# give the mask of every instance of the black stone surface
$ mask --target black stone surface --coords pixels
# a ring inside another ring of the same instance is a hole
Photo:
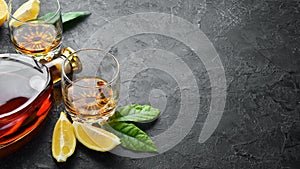
[[[118,58],[124,67],[134,63],[143,63],[143,59],[133,61],[129,59],[132,53],[148,49],[158,49],[170,52],[182,58],[184,62],[193,73],[193,77],[197,84],[200,101],[194,100],[188,102],[192,105],[199,104],[198,116],[191,130],[176,146],[165,152],[146,158],[139,158],[123,157],[111,152],[104,153],[92,151],[78,143],[75,153],[64,163],[57,163],[51,156],[51,141],[53,128],[60,112],[65,110],[59,96],[44,127],[40,134],[18,151],[0,160],[0,169],[19,168],[27,169],[42,168],[94,168],[149,168],[153,169],[170,168],[225,169],[300,169],[300,38],[300,1],[296,0],[157,0],[109,0],[61,1],[62,12],[85,10],[91,11],[92,15],[78,23],[66,23],[65,28],[63,46],[70,46],[75,49],[85,46],[101,44],[86,44],[95,33],[111,21],[127,15],[144,12],[156,12],[170,14],[180,17],[197,26],[199,30],[204,32],[215,48],[222,62],[226,74],[227,90],[226,104],[221,121],[211,137],[203,143],[198,142],[199,136],[210,107],[211,93],[211,84],[205,66],[189,46],[177,39],[157,34],[139,34],[123,40],[114,45],[111,50]],[[122,69],[122,75],[134,74],[134,78],[130,82],[122,81],[123,84],[129,83],[128,95],[127,99],[123,93],[120,97],[122,104],[128,101],[142,104],[151,103],[163,109],[161,117],[156,121],[150,124],[138,125],[151,136],[155,136],[164,132],[173,124],[179,114],[180,104],[183,92],[171,73],[182,74],[181,78],[186,78],[187,83],[190,77],[186,77],[184,72],[169,65],[175,72],[167,72],[157,69],[149,68],[137,73]],[[14,49],[9,42],[7,24],[0,28],[0,53],[14,53]],[[120,35],[114,31],[107,35],[112,37]],[[58,85],[55,94],[60,96]],[[148,56],[142,52],[143,56]]]

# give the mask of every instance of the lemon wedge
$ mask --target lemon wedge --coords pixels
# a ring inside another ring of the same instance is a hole
[[[87,124],[74,121],[73,124],[75,130],[75,134],[77,138],[82,144],[91,149],[94,150],[103,152],[112,150],[114,148],[118,145],[120,144],[120,139],[116,136],[113,134],[107,131],[97,127]]]
[[[13,15],[13,17],[20,21],[26,22],[27,21],[36,19],[38,17],[40,9],[40,0],[29,0],[23,4],[17,9]],[[11,20],[10,23],[12,25],[16,26],[16,27],[21,25],[21,23],[15,20]]]
[[[69,157],[74,153],[76,145],[76,138],[74,133],[74,129],[72,124],[67,118],[64,112],[61,112],[60,116],[57,122],[56,123],[53,133],[52,140],[52,154],[55,159],[59,162],[65,162],[68,157]]]
[[[7,10],[8,8],[6,3],[5,0],[0,0],[0,26],[2,26],[6,20],[8,12]]]

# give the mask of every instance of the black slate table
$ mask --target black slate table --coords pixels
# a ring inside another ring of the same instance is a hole
[[[92,16],[64,25],[64,33],[63,46],[69,46],[75,49],[86,47],[103,48],[115,54],[121,64],[121,84],[120,106],[130,103],[149,104],[162,110],[160,117],[154,122],[137,125],[152,137],[160,152],[155,154],[131,152],[119,147],[111,152],[102,153],[90,150],[79,143],[74,154],[64,163],[56,163],[51,154],[51,141],[53,128],[60,112],[65,109],[60,98],[59,84],[54,92],[55,103],[40,133],[27,144],[16,152],[0,160],[0,169],[37,168],[146,168],[156,169],[167,168],[224,169],[300,169],[300,34],[300,1],[296,0],[271,1],[267,0],[214,0],[144,0],[138,1],[134,0],[88,1],[74,0],[76,1],[61,1],[62,12],[91,10]],[[7,24],[0,28],[0,53],[14,53],[14,49],[9,42]]]

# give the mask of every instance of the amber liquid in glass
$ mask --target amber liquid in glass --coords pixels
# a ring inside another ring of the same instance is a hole
[[[98,78],[82,78],[77,80],[72,84],[72,83],[68,85],[64,86],[63,95],[65,103],[67,109],[70,113],[71,117],[76,120],[82,120],[86,121],[95,122],[99,121],[99,119],[106,121],[109,117],[113,115],[116,105],[116,104],[113,98],[113,91],[111,87],[107,82],[102,79]]]
[[[25,24],[13,29],[11,40],[15,47],[17,51],[21,52],[22,53],[34,56],[39,60],[43,60],[50,61],[47,57],[47,53],[51,51],[58,51],[58,48],[59,50],[62,39],[62,32],[57,29],[54,25],[48,24],[36,24],[38,25],[32,24]]]
[[[22,138],[36,128],[44,119],[47,115],[51,107],[52,103],[51,94],[53,90],[53,86],[47,77],[45,73],[26,65],[24,66],[17,62],[9,62],[7,65],[5,61],[2,61],[0,65],[0,108],[0,146],[13,142]]]

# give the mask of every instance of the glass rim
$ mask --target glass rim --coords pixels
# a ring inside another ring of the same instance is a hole
[[[108,81],[106,86],[112,85],[112,83],[116,81],[118,79],[120,72],[120,65],[118,60],[114,55],[110,53],[105,51],[105,50],[97,48],[84,48],[77,50],[73,52],[68,56],[66,58],[63,62],[62,67],[62,76],[71,84],[79,87],[86,88],[100,88],[104,86],[86,86],[75,84],[75,82],[69,78],[65,72],[65,65],[69,60],[68,58],[73,56],[73,55],[78,53],[79,52],[83,51],[87,51],[91,50],[103,52],[105,57],[107,55],[108,55],[112,57],[116,64],[117,70],[115,74],[114,72],[114,75],[110,81]],[[79,60],[81,59],[80,57]],[[88,75],[87,77],[89,77]]]
[[[54,14],[49,18],[45,20],[35,20],[39,22],[22,21],[14,17],[12,13],[11,12],[12,8],[11,10],[12,6],[11,8],[12,2],[15,0],[9,0],[8,7],[8,11],[7,9],[8,13],[10,19],[11,18],[23,24],[35,24],[46,23],[51,20],[56,16],[59,14],[60,15],[61,6],[60,5],[59,0],[55,0],[57,3],[57,9],[56,9]]]
[[[13,60],[20,62],[18,63],[23,64],[29,66],[30,63],[27,63],[25,60],[19,59],[22,58],[34,61],[36,65],[40,63],[38,62],[31,57],[26,55],[18,54],[12,54],[8,53],[10,54],[0,54],[0,59],[10,58],[8,59]],[[2,114],[0,114],[0,119],[1,119],[14,114],[21,110],[25,109],[30,104],[40,95],[41,91],[40,91],[38,92],[37,92],[25,102],[21,105],[15,109],[8,112],[6,112]],[[48,70],[49,69],[46,69],[47,79],[43,87],[45,89],[50,82],[51,80],[50,74]],[[39,65],[40,67],[38,68],[42,68],[45,66],[43,65]]]

